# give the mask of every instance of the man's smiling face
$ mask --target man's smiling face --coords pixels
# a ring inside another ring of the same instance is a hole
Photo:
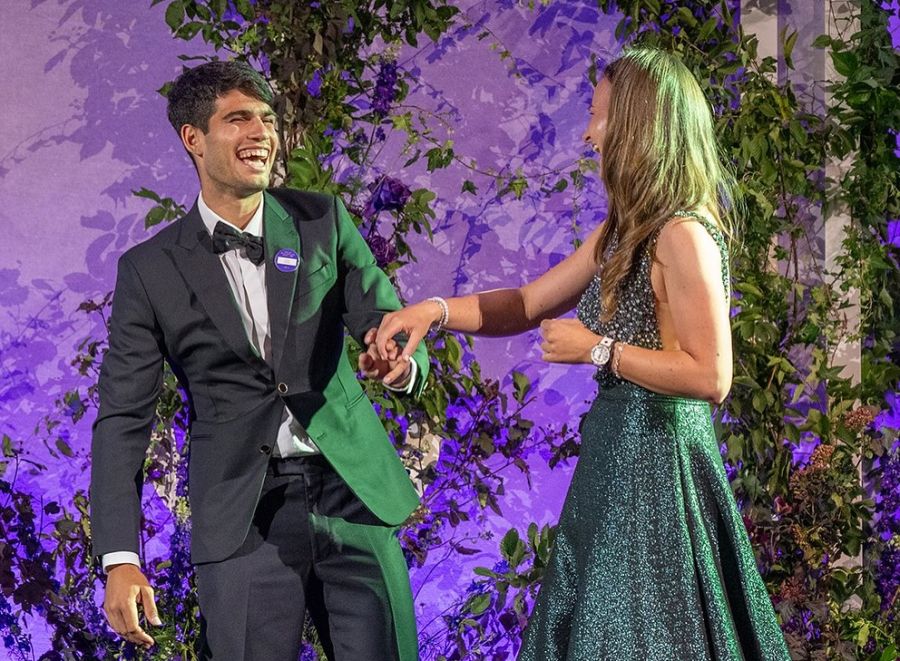
[[[208,123],[208,131],[204,133],[200,128],[187,125],[182,128],[182,138],[196,162],[204,196],[242,199],[250,197],[268,187],[272,168],[279,145],[276,127],[276,116],[269,104],[234,89],[217,98],[214,112]]]

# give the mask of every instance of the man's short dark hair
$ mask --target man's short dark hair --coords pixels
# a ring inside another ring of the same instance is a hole
[[[236,61],[211,61],[185,71],[175,80],[168,94],[167,118],[178,133],[185,123],[200,128],[204,133],[208,132],[209,121],[215,110],[216,99],[233,90],[238,90],[251,97],[271,105],[273,97],[272,91],[264,77],[257,71],[245,63]]]

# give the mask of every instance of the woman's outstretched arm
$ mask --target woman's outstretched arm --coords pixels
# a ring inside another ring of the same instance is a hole
[[[537,327],[543,319],[553,318],[573,308],[598,268],[593,258],[594,247],[603,229],[601,224],[575,252],[539,278],[519,288],[500,289],[446,299],[449,313],[445,328],[477,335],[500,336],[518,334]],[[387,315],[383,318],[376,337],[376,347],[383,356],[387,356],[387,342],[398,333],[405,333],[409,338],[402,355],[410,356],[432,325],[441,319],[442,309],[438,303],[426,300]]]

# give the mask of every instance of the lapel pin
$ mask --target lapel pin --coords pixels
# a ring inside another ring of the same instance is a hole
[[[279,271],[287,273],[297,270],[299,263],[299,257],[297,253],[290,249],[284,248],[279,250],[278,250],[273,259],[274,265]]]

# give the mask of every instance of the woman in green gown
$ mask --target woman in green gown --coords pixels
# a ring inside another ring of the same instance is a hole
[[[719,404],[729,392],[732,377],[726,213],[731,207],[732,179],[722,165],[716,144],[710,108],[696,80],[677,57],[658,50],[635,47],[607,66],[594,92],[585,138],[599,154],[608,201],[608,217],[572,255],[536,280],[521,287],[447,299],[433,298],[386,315],[369,350],[387,355],[388,340],[399,332],[408,333],[407,356],[433,325],[474,334],[510,335],[541,326],[543,359],[550,362],[595,364],[599,393],[582,423],[581,454],[560,518],[552,557],[525,634],[519,660],[538,661],[789,659],[787,650],[725,473],[711,422],[710,403]],[[577,318],[557,318],[577,306]]]

